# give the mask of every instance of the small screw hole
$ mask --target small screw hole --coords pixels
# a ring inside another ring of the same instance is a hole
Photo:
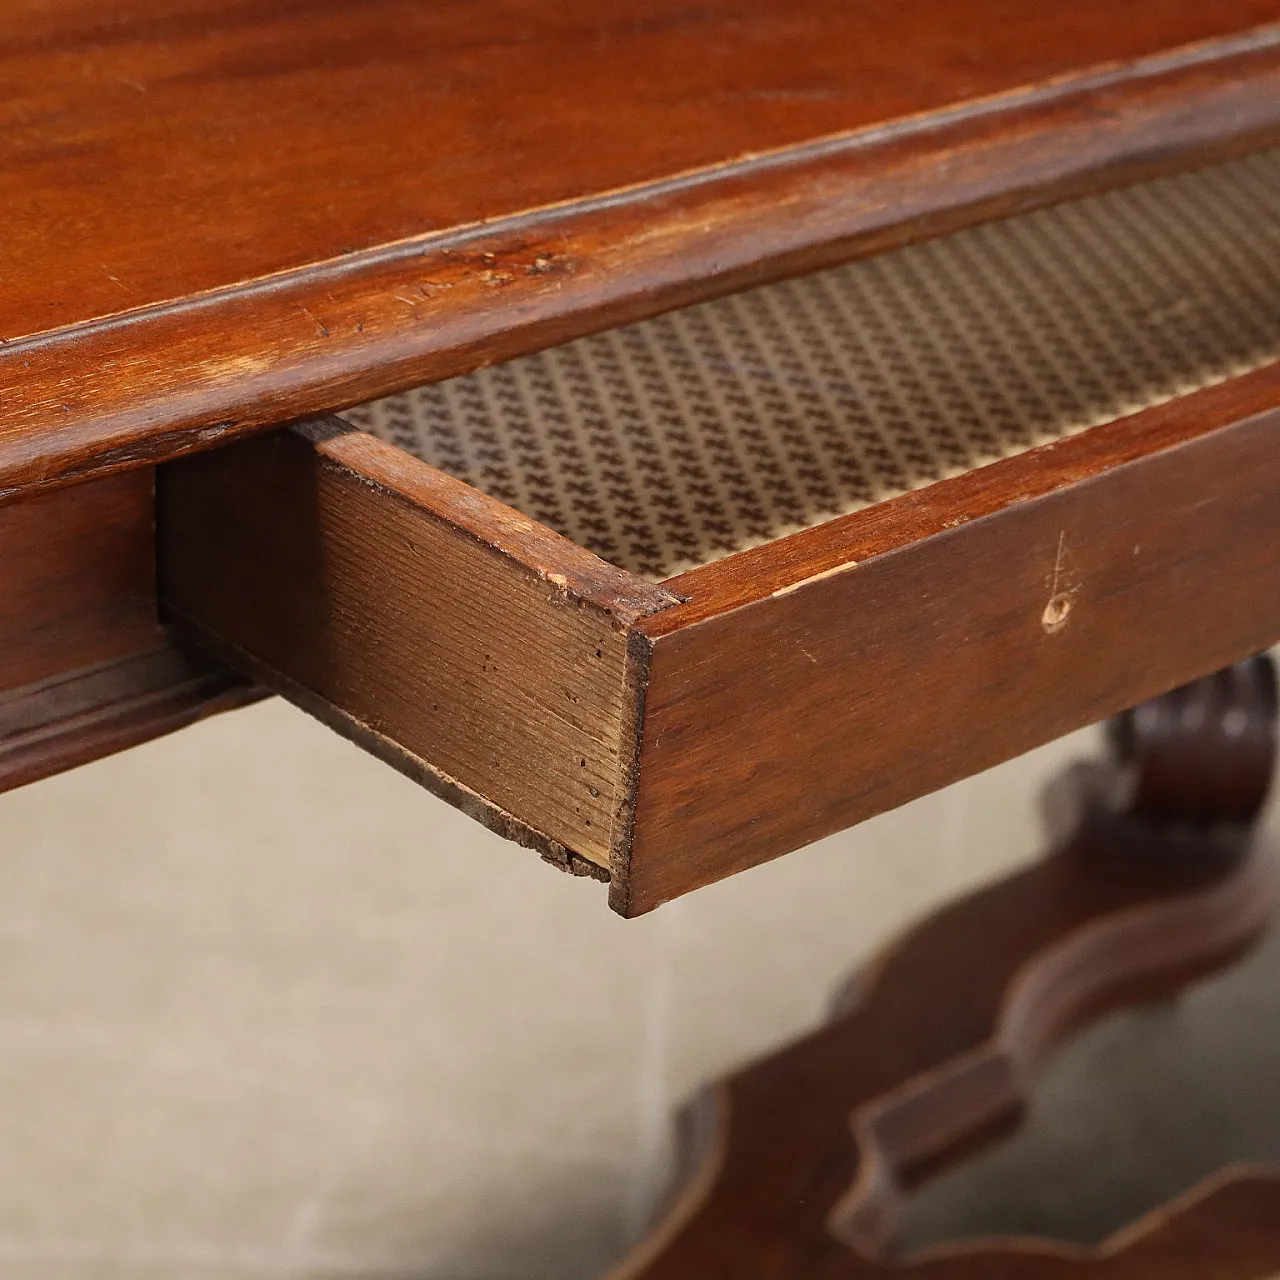
[[[1051,598],[1045,608],[1042,617],[1042,624],[1045,631],[1051,633],[1057,631],[1066,623],[1072,607],[1071,595],[1060,593]]]

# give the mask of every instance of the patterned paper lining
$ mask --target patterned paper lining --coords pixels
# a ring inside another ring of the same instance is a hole
[[[572,538],[605,559],[647,578],[658,579],[1256,368],[1280,355],[1280,150],[982,226],[861,262],[685,309],[347,411],[344,417]]]

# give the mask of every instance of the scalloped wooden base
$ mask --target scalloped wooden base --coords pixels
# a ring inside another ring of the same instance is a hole
[[[1017,1122],[1029,1079],[1052,1048],[1101,1013],[1166,994],[1238,957],[1263,931],[1273,902],[1271,861],[1252,837],[1276,760],[1277,684],[1269,658],[1255,658],[1130,712],[1113,725],[1110,768],[1079,768],[1071,775],[1077,804],[1073,829],[1044,862],[942,910],[916,928],[864,975],[828,1025],[716,1086],[686,1119],[692,1136],[682,1188],[654,1232],[612,1280],[866,1280],[898,1273],[926,1280],[1264,1280],[1280,1272],[1280,1170],[1234,1169],[1092,1251],[1036,1240],[994,1240],[930,1251],[896,1264],[888,1261],[902,1190],[954,1162]]]

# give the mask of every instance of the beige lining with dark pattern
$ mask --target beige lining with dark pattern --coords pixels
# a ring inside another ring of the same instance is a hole
[[[1280,356],[1280,150],[999,221],[867,260],[671,313],[347,411],[347,419],[543,522],[613,563],[654,580],[1246,372]]]

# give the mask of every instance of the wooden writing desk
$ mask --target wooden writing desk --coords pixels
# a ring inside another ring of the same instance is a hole
[[[614,908],[634,915],[1258,652],[1280,638],[1280,253],[1280,10],[1274,0],[1038,3],[1033,0],[506,4],[126,2],[27,1],[0,18],[0,170],[9,264],[0,298],[1,781],[12,787],[276,689],[466,810],[566,868],[608,880]]]

